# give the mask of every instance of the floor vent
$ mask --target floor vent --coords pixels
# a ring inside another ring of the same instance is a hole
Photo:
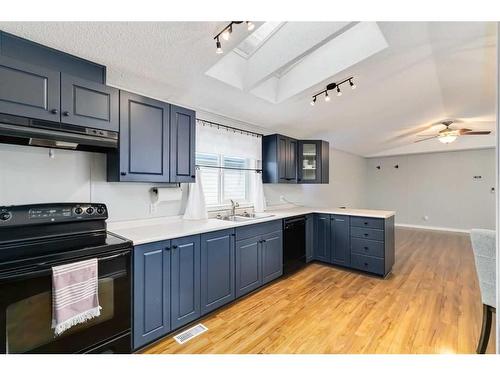
[[[182,332],[174,337],[174,338],[179,344],[183,344],[195,337],[207,331],[208,329],[202,324],[198,324]]]

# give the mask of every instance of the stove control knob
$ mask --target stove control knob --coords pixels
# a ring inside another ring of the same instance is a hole
[[[81,207],[77,207],[78,208],[75,208],[74,212],[76,213],[74,214],[81,215],[83,213],[83,209]]]
[[[4,212],[0,213],[0,219],[1,221],[5,221],[10,220],[12,216],[10,212]]]
[[[102,215],[106,212],[105,211],[104,207],[98,207],[96,210],[97,214]]]
[[[89,215],[92,215],[94,213],[94,209],[93,207],[89,207],[86,209],[86,213]]]

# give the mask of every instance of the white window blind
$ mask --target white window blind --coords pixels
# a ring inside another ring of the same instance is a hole
[[[261,158],[261,138],[222,128],[218,129],[198,122],[197,126],[196,159],[196,164],[200,166],[200,170],[207,206],[211,209],[216,209],[228,207],[231,199],[243,205],[253,205],[253,192],[255,172],[246,170],[254,167]],[[212,167],[225,167],[223,168],[210,168]]]

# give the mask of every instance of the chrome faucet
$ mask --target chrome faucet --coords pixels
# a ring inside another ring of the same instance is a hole
[[[231,213],[234,218],[235,215],[235,211],[238,206],[239,208],[239,203],[236,202],[231,199],[230,198],[231,206],[232,206],[231,209]]]

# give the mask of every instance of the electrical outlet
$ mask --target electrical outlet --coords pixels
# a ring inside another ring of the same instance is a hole
[[[150,214],[152,214],[156,213],[157,209],[157,205],[153,203],[151,203],[149,208]]]
[[[286,199],[285,199],[284,195],[280,195],[279,198],[281,202],[286,202]]]
[[[425,215],[424,217],[423,215],[423,220],[426,221],[430,220],[429,219],[429,216]]]

